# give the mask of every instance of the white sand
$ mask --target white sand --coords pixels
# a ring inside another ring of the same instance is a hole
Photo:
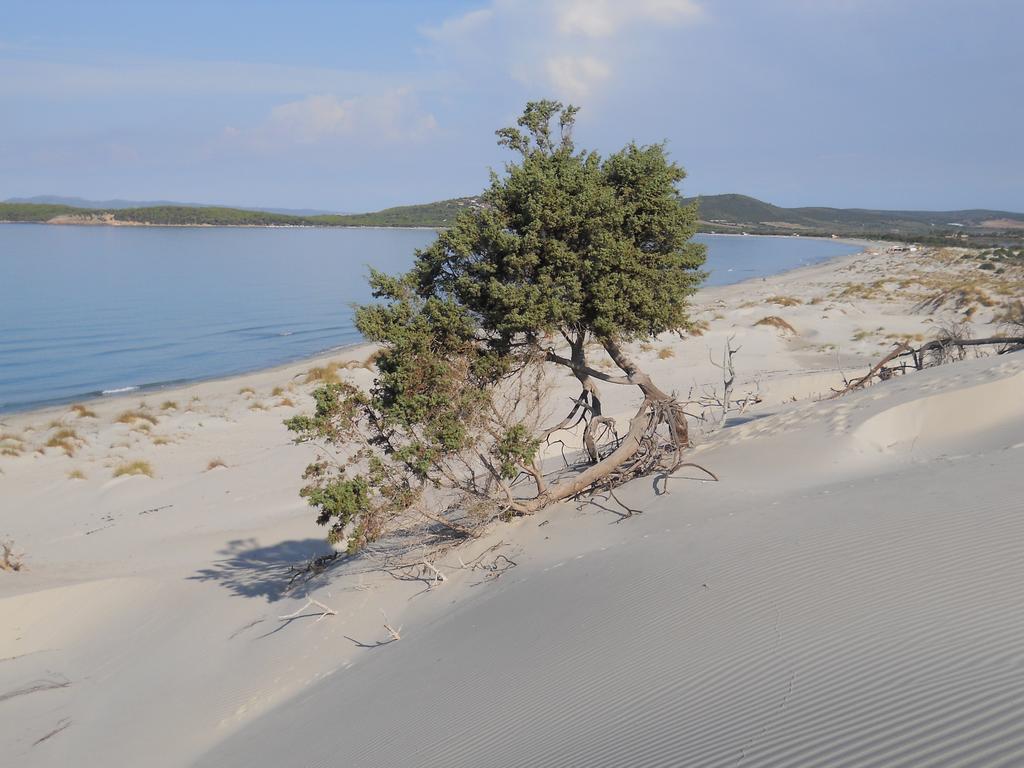
[[[307,590],[339,615],[278,620],[304,605],[306,593],[283,595],[287,566],[328,548],[297,490],[312,449],[291,444],[280,420],[309,406],[310,385],[301,383],[308,363],[145,397],[157,423],[146,433],[115,421],[138,397],[89,404],[97,418],[75,416],[64,408],[3,418],[0,431],[23,438],[21,456],[0,456],[0,534],[25,553],[25,571],[0,574],[0,754],[16,766],[111,765],[466,765],[1019,765],[1024,763],[1024,606],[1018,591],[1024,575],[1024,355],[973,360],[904,377],[837,400],[818,402],[840,379],[837,362],[852,376],[882,354],[878,335],[926,333],[965,308],[913,313],[910,306],[935,286],[875,287],[872,297],[810,302],[856,284],[913,273],[972,280],[975,275],[951,256],[854,256],[762,281],[701,292],[697,315],[711,324],[705,335],[636,349],[657,381],[682,393],[721,382],[707,356],[735,334],[738,394],[758,389],[763,400],[734,425],[703,439],[693,457],[721,475],[721,483],[679,479],[660,497],[642,480],[618,494],[645,513],[622,521],[614,504],[567,505],[507,526],[438,563],[449,580],[428,590],[426,581],[400,581],[355,561],[334,567]],[[70,458],[59,448],[36,450],[54,434],[56,418],[85,438]],[[501,574],[458,567],[499,541],[484,563],[500,553],[516,564]],[[111,477],[117,464],[150,461],[155,477]],[[607,410],[626,415],[636,395],[608,386]],[[767,314],[787,319],[796,336],[752,324]],[[773,295],[800,299],[795,306],[764,305]],[[269,391],[291,385],[294,408]],[[982,307],[973,318],[984,333],[992,310]],[[382,609],[402,638],[389,644]],[[365,384],[371,373],[356,367],[344,374]]]

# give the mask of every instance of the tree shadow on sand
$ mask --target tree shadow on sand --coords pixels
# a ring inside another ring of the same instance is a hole
[[[290,540],[267,546],[260,546],[255,538],[232,540],[220,553],[224,557],[208,568],[199,570],[190,580],[216,581],[235,594],[246,597],[263,597],[272,603],[285,597],[294,573],[292,566],[298,566],[314,557],[331,554],[333,550],[323,539]]]

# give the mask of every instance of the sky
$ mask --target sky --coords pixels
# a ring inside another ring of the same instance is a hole
[[[672,157],[687,169],[683,194],[745,193],[779,205],[917,209],[991,208],[1024,212],[1024,3],[1019,0],[419,0],[163,1],[0,0],[0,199],[44,194],[320,209],[353,212],[476,194],[511,156],[495,143],[494,130],[513,123],[527,101],[548,97],[579,105],[576,145],[609,154],[629,142],[666,142]]]

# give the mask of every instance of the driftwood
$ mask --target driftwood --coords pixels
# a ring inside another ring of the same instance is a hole
[[[921,370],[929,366],[927,356],[938,354],[940,358],[938,364],[945,361],[951,350],[958,350],[962,358],[967,347],[990,346],[1000,346],[996,354],[1004,354],[1024,349],[1024,336],[997,336],[978,339],[961,338],[946,336],[928,342],[915,348],[901,341],[862,377],[847,381],[843,389],[834,391],[833,398],[841,396],[864,387],[877,378],[884,381],[899,373],[905,373],[908,367],[907,358],[913,370]],[[901,361],[899,366],[887,367],[896,361]]]

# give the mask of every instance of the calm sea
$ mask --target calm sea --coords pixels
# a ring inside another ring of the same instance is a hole
[[[393,273],[408,268],[415,250],[434,239],[434,231],[386,229],[92,227],[11,224],[0,226],[0,411],[15,411],[89,397],[223,376],[273,366],[360,341],[349,304],[369,299],[365,278],[369,266]],[[725,284],[778,272],[858,250],[855,246],[830,241],[759,237],[700,236],[709,248],[710,284]]]

